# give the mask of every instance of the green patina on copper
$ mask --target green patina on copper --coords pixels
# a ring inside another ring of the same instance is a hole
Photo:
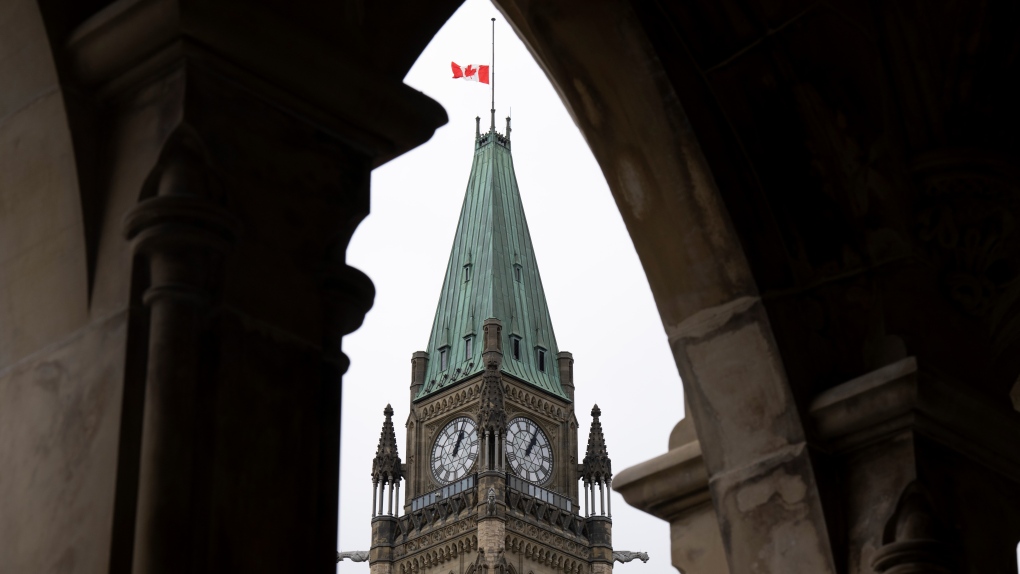
[[[559,376],[556,358],[558,350],[514,171],[509,139],[491,129],[488,133],[476,136],[475,155],[428,346],[429,360],[425,382],[415,399],[428,396],[482,372],[482,325],[487,318],[498,318],[502,324],[503,353],[502,372],[566,400]],[[520,359],[514,359],[511,344],[512,337],[520,337]],[[539,369],[538,348],[545,351],[545,371]],[[448,358],[446,368],[442,366],[441,351],[447,348]],[[469,355],[465,340],[468,336],[474,338]]]

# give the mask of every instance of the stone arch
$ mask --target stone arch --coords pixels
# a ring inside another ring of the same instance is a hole
[[[83,203],[80,169],[76,162],[73,124],[69,123],[58,64],[52,52],[43,14],[35,2],[23,2],[5,13],[5,32],[0,40],[0,53],[6,54],[0,63],[0,75],[6,88],[0,104],[0,121],[7,144],[0,156],[0,188],[3,192],[4,211],[0,215],[0,227],[3,231],[0,255],[6,277],[27,277],[30,281],[14,282],[6,279],[0,289],[0,361],[0,371],[55,340],[64,339],[88,319],[92,271],[89,253],[95,250],[94,233],[89,231]]]
[[[593,5],[572,0],[551,7],[537,0],[498,0],[498,4],[552,80],[603,169],[641,258],[682,375],[708,473],[714,479],[728,476],[754,462],[769,472],[792,474],[804,487],[804,496],[790,503],[817,542],[782,556],[775,568],[793,572],[802,562],[832,567],[815,478],[804,449],[806,441],[768,318],[761,303],[755,282],[704,152],[635,9],[636,3],[608,1]],[[28,305],[48,306],[49,320],[36,319],[35,308],[22,309],[31,320],[0,315],[0,324],[19,327],[19,341],[0,340],[0,369],[65,336],[85,323],[90,307],[102,309],[105,303],[123,304],[123,292],[96,287],[101,282],[123,279],[125,247],[111,241],[110,253],[102,253],[90,224],[113,225],[125,211],[120,194],[104,218],[93,218],[80,181],[84,147],[73,142],[88,139],[71,121],[51,43],[64,50],[69,30],[106,4],[99,2],[70,3],[53,0],[40,4],[52,15],[48,23],[36,3],[21,2],[15,19],[4,22],[19,35],[3,34],[0,39],[19,43],[11,52],[26,56],[1,60],[0,75],[8,86],[0,110],[6,128],[28,118],[51,140],[43,144],[26,139],[14,163],[38,163],[45,158],[56,181],[27,190],[37,195],[28,209],[30,217],[44,213],[43,202],[60,207],[46,226],[45,246],[62,255],[59,262],[47,257],[38,264],[42,277],[30,283],[38,297],[1,289]],[[412,13],[414,23],[387,35],[387,45],[377,67],[380,82],[398,78],[456,4],[432,4]],[[773,542],[779,524],[755,524],[733,508],[746,483],[716,480],[712,494],[719,518],[734,538],[760,545],[739,553],[750,557]],[[51,494],[40,489],[26,493],[26,499],[52,506]],[[106,254],[114,271],[108,277],[95,271]],[[112,486],[107,484],[98,505],[111,509]],[[104,444],[102,460],[116,460],[116,444]],[[96,87],[96,78],[78,78],[83,94]],[[15,243],[30,245],[29,231],[19,230]],[[731,555],[735,571],[750,571],[749,565]],[[419,140],[393,142],[391,155]],[[58,420],[62,412],[55,406],[44,414]],[[161,147],[146,139],[151,156]],[[11,174],[6,163],[0,163],[0,174]],[[111,545],[101,541],[91,546],[107,548]],[[62,514],[59,525],[70,528]],[[24,214],[3,215],[13,220]],[[11,229],[7,218],[0,227]],[[739,390],[728,386],[739,380]]]
[[[538,0],[496,0],[499,6],[549,77],[590,146],[605,175],[643,265],[682,377],[689,411],[695,424],[710,477],[754,463],[781,469],[795,467],[807,490],[794,505],[811,518],[809,528],[818,544],[801,546],[783,559],[792,571],[805,560],[834,571],[819,493],[806,449],[806,438],[766,311],[758,294],[755,281],[708,162],[692,131],[676,128],[649,133],[646,127],[664,122],[675,127],[689,122],[670,83],[657,80],[666,76],[654,49],[643,35],[638,17],[629,5],[611,2],[587,7],[564,17],[560,6],[555,15]],[[738,538],[761,540],[762,547],[772,545],[775,524],[759,525],[734,510],[733,500],[747,484],[727,483],[725,492],[712,490],[716,509]],[[630,81],[635,56],[644,70],[639,81]],[[750,564],[730,563],[734,571],[750,570]],[[735,380],[742,380],[740,390],[727,390]],[[746,414],[764,408],[764,416],[750,417]],[[681,235],[668,231],[679,227],[690,231]],[[741,425],[729,425],[726,420],[742,420]],[[637,113],[623,112],[639,106]]]

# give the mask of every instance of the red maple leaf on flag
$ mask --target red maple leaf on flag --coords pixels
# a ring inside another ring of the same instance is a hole
[[[453,74],[453,79],[460,79],[488,84],[490,83],[489,74],[489,65],[480,65],[476,67],[474,65],[460,66],[451,61],[451,67]]]

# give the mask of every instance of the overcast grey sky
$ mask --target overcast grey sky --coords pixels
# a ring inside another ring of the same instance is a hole
[[[400,456],[406,460],[404,425],[409,410],[410,354],[426,347],[472,161],[476,114],[488,126],[489,86],[451,79],[450,64],[489,64],[491,17],[496,17],[496,101],[498,130],[503,131],[506,117],[512,108],[512,144],[516,173],[559,348],[574,353],[580,460],[586,444],[592,404],[598,403],[614,473],[667,451],[668,434],[683,415],[681,384],[643,270],[597,163],[547,78],[496,9],[486,0],[468,0],[437,34],[404,81],[442,103],[451,119],[428,143],[372,172],[372,214],[361,224],[348,250],[348,263],[371,276],[378,294],[362,328],[344,339],[344,350],[353,362],[344,378],[339,550],[368,550],[370,540],[371,468],[386,403],[393,404]],[[669,572],[669,524],[633,509],[614,493],[612,501],[615,549],[648,551],[652,560],[616,566],[616,571],[648,574]],[[368,573],[368,564],[345,561],[337,568],[340,573]]]

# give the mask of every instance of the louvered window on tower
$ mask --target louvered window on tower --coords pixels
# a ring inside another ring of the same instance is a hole
[[[540,347],[536,347],[536,351],[538,367],[539,371],[545,372],[546,368],[546,350]]]
[[[511,336],[511,347],[512,357],[516,360],[520,360],[521,356],[521,351],[520,353],[521,345],[521,338],[516,336]]]
[[[471,275],[471,264],[467,264],[463,266],[464,272],[464,282],[466,282],[470,281]]]
[[[518,283],[522,281],[522,269],[521,265],[518,264],[514,266],[515,279]]]
[[[441,370],[445,370],[448,368],[449,352],[449,347],[445,347],[440,350],[440,364]]]
[[[471,358],[473,349],[473,337],[469,336],[465,338],[465,357],[469,359]]]

